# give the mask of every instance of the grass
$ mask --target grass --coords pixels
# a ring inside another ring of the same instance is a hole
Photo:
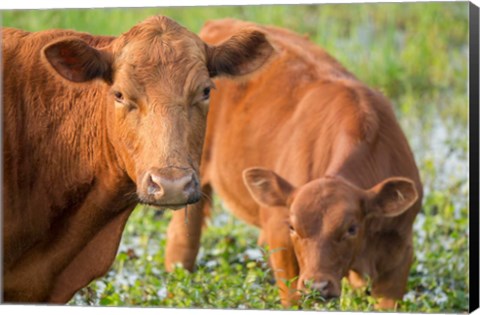
[[[382,91],[392,100],[399,120],[412,146],[425,188],[423,208],[415,223],[415,247],[416,259],[410,273],[407,294],[397,310],[403,312],[467,312],[469,295],[468,264],[468,100],[467,88],[468,58],[468,3],[385,3],[381,4],[355,4],[276,6],[170,8],[6,11],[2,13],[2,24],[32,31],[54,28],[69,28],[99,34],[119,34],[150,15],[159,14],[170,16],[196,33],[206,20],[227,17],[232,17],[285,27],[310,36],[311,40],[322,46],[362,80]],[[77,305],[125,305],[183,307],[281,309],[277,289],[267,262],[270,250],[256,246],[257,230],[232,217],[217,199],[209,227],[204,232],[196,273],[189,273],[180,267],[170,274],[164,271],[165,230],[171,214],[140,207],[134,212],[127,225],[116,261],[107,275],[79,292],[69,303]],[[341,299],[325,303],[320,302],[313,296],[306,295],[302,301],[302,309],[364,311],[373,310],[373,299],[344,285]]]

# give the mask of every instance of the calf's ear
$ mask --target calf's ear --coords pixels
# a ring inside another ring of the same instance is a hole
[[[368,198],[367,203],[367,208],[368,214],[379,215],[387,217],[394,217],[400,215],[412,206],[418,200],[418,194],[413,181],[409,179],[400,177],[392,177],[383,181],[367,191]]]
[[[274,50],[272,46],[268,41],[262,32],[254,30],[245,30],[233,36],[223,43],[217,46],[207,46],[207,66],[211,77],[219,76],[223,75],[232,76],[242,75],[250,73],[260,68],[269,58],[273,54]]]
[[[271,170],[260,168],[250,168],[243,171],[243,179],[245,184],[253,199],[260,205],[269,207],[280,206],[289,206],[289,199],[294,188],[290,183]]]
[[[107,52],[95,49],[79,38],[73,37],[67,37],[49,44],[43,49],[43,55],[47,61],[59,75],[68,80],[74,82],[84,82],[99,78],[103,79],[110,84],[112,80],[112,64],[110,55]]]

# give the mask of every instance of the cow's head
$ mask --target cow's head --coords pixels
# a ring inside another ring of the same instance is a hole
[[[394,217],[403,213],[414,204],[418,197],[414,182],[408,179],[400,177],[391,177],[379,183],[369,190],[363,190],[339,177],[325,177],[296,188],[277,174],[270,170],[258,168],[252,168],[244,171],[244,180],[254,200],[262,206],[267,207],[284,207],[289,210],[285,212],[286,223],[289,227],[291,239],[300,268],[298,287],[301,291],[308,282],[312,289],[318,290],[324,298],[339,297],[341,290],[341,278],[346,276],[358,250],[362,247],[365,240],[365,223],[368,218],[379,217]]]
[[[208,46],[197,36],[166,17],[153,17],[137,25],[105,47],[96,49],[77,37],[63,38],[47,45],[43,50],[44,57],[56,72],[69,81],[85,82],[100,78],[108,89],[106,114],[108,137],[122,166],[137,186],[137,193],[141,202],[163,207],[177,208],[198,201],[200,196],[198,169],[204,137],[210,92],[214,87],[212,78],[220,75],[233,76],[247,74],[261,67],[274,50],[263,34],[257,31],[243,31],[219,46]]]

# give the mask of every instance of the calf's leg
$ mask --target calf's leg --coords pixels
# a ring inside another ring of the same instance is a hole
[[[397,301],[402,299],[404,294],[405,294],[408,278],[410,268],[413,261],[413,251],[412,246],[407,246],[403,253],[401,261],[390,268],[388,270],[379,272],[378,277],[372,281],[372,296],[378,299],[378,303],[375,305],[375,309],[393,309],[396,307]]]
[[[357,289],[362,288],[366,286],[366,284],[365,280],[362,275],[357,272],[353,270],[350,270],[348,274],[348,280],[351,286],[355,289]]]
[[[271,267],[274,273],[277,286],[279,287],[281,300],[283,306],[288,307],[297,303],[298,295],[296,291],[297,285],[297,281],[296,279],[292,281],[290,287],[286,285],[285,281],[291,280],[299,275],[299,268],[289,234],[288,227],[285,223],[285,218],[278,216],[271,216],[262,226],[263,231],[262,232],[265,236],[268,245],[271,252],[270,259]]]

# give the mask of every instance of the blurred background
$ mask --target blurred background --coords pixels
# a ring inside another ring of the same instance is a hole
[[[389,97],[413,150],[424,184],[425,194],[422,211],[416,219],[414,236],[416,257],[410,273],[407,293],[397,311],[434,312],[467,312],[469,295],[468,236],[468,9],[468,3],[430,3],[326,4],[315,5],[233,6],[174,8],[0,11],[3,26],[14,27],[30,31],[63,28],[105,35],[118,35],[148,17],[157,14],[169,16],[194,32],[198,32],[207,20],[229,17],[284,27],[309,36],[311,40],[325,49],[360,79]],[[166,227],[171,214],[140,206],[135,210],[126,227],[117,258],[110,272],[75,295],[70,305],[124,305],[211,308],[238,308],[281,309],[272,273],[267,264],[269,249],[256,246],[257,230],[232,217],[216,197],[213,214],[202,238],[202,246],[197,262],[197,271],[191,274],[179,267],[169,275],[163,270]],[[373,309],[374,300],[361,291],[356,291],[344,285],[342,299],[323,303],[304,295],[301,305],[303,309],[321,310],[368,311]]]

